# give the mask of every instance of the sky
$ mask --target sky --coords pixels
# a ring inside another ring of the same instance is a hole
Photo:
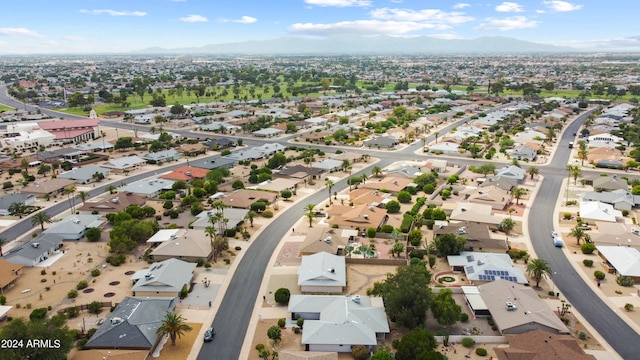
[[[535,42],[601,51],[640,51],[640,23],[637,19],[640,3],[635,0],[547,0],[495,1],[418,0],[126,0],[20,0],[3,2],[0,14],[0,54],[79,53],[120,53],[155,47],[172,49],[251,40],[268,40],[291,36],[322,38],[335,36],[356,35],[367,36],[386,35],[402,37],[427,36],[445,39],[473,39],[485,36],[502,36]]]

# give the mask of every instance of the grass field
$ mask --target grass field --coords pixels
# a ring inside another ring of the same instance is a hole
[[[0,113],[7,111],[14,110],[14,108],[6,106],[2,104],[0,104]]]

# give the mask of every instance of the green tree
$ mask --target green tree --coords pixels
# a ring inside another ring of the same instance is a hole
[[[388,212],[392,214],[397,213],[399,212],[401,207],[399,202],[395,200],[390,200],[385,206],[385,208]]]
[[[577,242],[577,245],[580,245],[581,240],[585,239],[587,235],[585,231],[581,228],[576,226],[570,231],[569,236],[575,238]]]
[[[551,274],[551,269],[546,261],[542,259],[534,259],[527,264],[526,270],[527,274],[533,278],[536,282],[536,287],[539,287],[539,282],[545,277],[549,277]]]
[[[397,198],[400,203],[410,203],[412,199],[412,198],[411,194],[407,191],[403,190],[398,193]]]
[[[533,179],[535,175],[538,175],[539,173],[539,168],[538,168],[534,166],[529,166],[531,167],[527,168],[526,173],[530,175],[531,179]]]
[[[259,215],[256,212],[251,210],[245,215],[245,219],[248,219],[250,223],[250,227],[254,227],[253,226],[254,219]]]
[[[185,333],[191,331],[192,327],[187,324],[182,316],[172,312],[171,313],[167,313],[161,323],[161,326],[157,329],[156,333],[161,336],[168,336],[171,340],[173,346],[175,346],[176,338],[182,337]]]
[[[13,216],[17,216],[21,219],[25,213],[27,209],[27,207],[24,202],[14,202],[9,205],[8,210],[9,214]]]
[[[328,191],[329,204],[331,205],[332,203],[332,199],[331,197],[332,193],[332,189],[334,185],[334,183],[331,179],[327,178],[325,178],[325,186],[327,187]]]
[[[515,222],[510,218],[505,218],[501,221],[500,226],[500,228],[504,233],[508,235],[513,229],[515,226]]]
[[[577,184],[577,178],[581,176],[582,175],[582,171],[578,165],[574,165],[570,164],[566,166],[569,173],[569,176],[573,178],[574,180],[574,185]]]
[[[45,224],[49,224],[53,222],[50,216],[44,210],[36,213],[35,213],[31,219],[31,224],[34,226],[40,226],[42,231],[44,231],[44,226]]]
[[[461,306],[456,303],[451,290],[449,289],[442,289],[439,293],[434,296],[431,308],[432,313],[439,324],[445,327],[445,329],[459,321],[462,311]]]
[[[267,163],[267,167],[271,169],[275,169],[281,166],[285,166],[287,162],[287,160],[286,155],[282,152],[277,152],[269,159]]]
[[[280,193],[280,195],[283,199],[287,200],[293,196],[293,192],[291,190],[287,189],[283,189]]]
[[[310,203],[305,206],[305,216],[308,218],[309,222],[309,226],[312,227],[314,216],[315,218],[315,212],[314,207],[315,209],[315,204]]]
[[[24,345],[20,347],[8,348],[4,348],[0,354],[0,359],[36,359],[59,360],[66,360],[69,352],[73,347],[75,339],[74,331],[64,325],[64,315],[55,315],[52,317],[37,321],[28,321],[23,318],[16,318],[6,323],[0,330],[0,339],[10,339],[18,341],[22,341]],[[59,340],[59,346],[53,347],[44,346],[40,347],[26,346],[28,341],[32,341],[35,339],[52,339]]]
[[[268,338],[272,340],[275,344],[281,341],[281,336],[282,336],[280,327],[277,325],[273,325],[267,330],[267,334]]]
[[[94,242],[98,241],[101,237],[101,229],[96,227],[90,227],[92,228],[88,228],[85,232],[85,235],[88,241],[93,242]]]
[[[433,243],[438,252],[438,255],[442,257],[450,255],[454,255],[458,254],[463,251],[466,244],[466,237],[461,235],[457,235],[453,233],[447,233],[443,234],[440,234],[436,236]]]
[[[380,166],[374,166],[371,171],[371,174],[376,177],[380,177],[382,174],[382,168],[381,170]]]
[[[420,328],[412,331],[404,335],[399,342],[395,356],[395,360],[407,360],[430,359],[439,359],[428,356],[433,353],[439,354],[433,349],[436,349],[438,344],[432,333],[424,328]]]
[[[393,246],[390,248],[389,253],[393,256],[399,255],[398,256],[404,252],[404,244],[401,242],[395,242]]]
[[[513,187],[511,190],[511,196],[515,198],[517,202],[517,205],[519,205],[519,199],[526,195],[527,191],[526,189],[519,187]]]
[[[390,319],[398,324],[398,325],[413,329],[424,324],[426,317],[426,312],[430,308],[432,295],[429,286],[431,275],[422,261],[416,264],[401,266],[397,269],[396,274],[387,274],[386,280],[381,282],[375,282],[372,288],[367,290],[367,294],[371,296],[381,296],[385,304],[385,310]]]

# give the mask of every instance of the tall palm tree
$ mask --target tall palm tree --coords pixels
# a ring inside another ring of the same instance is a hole
[[[29,164],[29,162],[27,158],[26,157],[22,157],[21,159],[20,166],[23,170],[28,172]]]
[[[517,205],[519,205],[519,199],[525,195],[527,191],[526,189],[518,187],[514,187],[511,191],[511,196],[517,199]]]
[[[371,171],[371,174],[376,177],[380,177],[382,173],[382,169],[378,166],[374,166]]]
[[[76,191],[76,187],[73,185],[71,185],[63,189],[63,195],[67,195],[70,207],[71,208],[71,212],[75,214],[75,203],[73,195]]]
[[[327,178],[325,178],[325,186],[327,187],[329,194],[329,203],[331,206],[332,202],[331,196],[332,192],[332,189],[334,185],[334,183],[331,179]]]
[[[171,313],[167,313],[162,321],[161,326],[155,331],[159,335],[164,336],[168,335],[172,342],[172,346],[175,346],[176,338],[180,337],[187,332],[192,330],[192,327],[187,324],[182,316],[172,312]]]
[[[77,195],[75,196],[81,200],[83,205],[85,204],[85,202],[89,195],[88,192],[84,191],[79,191]]]
[[[8,209],[9,214],[13,216],[17,216],[20,218],[22,218],[26,211],[27,207],[24,202],[14,202],[12,203],[11,203]]]
[[[533,179],[534,175],[538,175],[539,173],[539,168],[538,168],[534,166],[530,166],[526,171],[526,173],[530,175],[531,179]]]
[[[569,176],[574,178],[574,185],[578,184],[577,183],[577,178],[581,176],[582,175],[582,171],[579,166],[575,165],[567,165],[567,169],[569,172]]]
[[[580,241],[586,238],[587,235],[583,228],[577,227],[573,228],[569,234],[569,236],[576,238],[577,242],[577,245],[580,245]]]
[[[258,215],[255,211],[251,210],[245,215],[245,219],[248,219],[250,223],[250,227],[253,227],[253,224],[254,220]]]
[[[352,182],[352,170],[353,170],[352,166],[348,166],[346,170],[349,172],[349,176],[348,180],[349,186],[349,190],[351,193],[352,186],[351,188]]]
[[[35,226],[39,225],[40,226],[42,231],[44,231],[44,226],[45,224],[49,224],[53,222],[49,214],[48,215],[45,211],[41,211],[34,214],[31,220],[32,225]]]
[[[217,261],[217,249],[215,237],[217,236],[217,230],[212,226],[207,226],[204,231],[206,235],[206,236],[210,237],[210,240],[213,253],[213,260],[215,264]]]
[[[4,257],[3,256],[2,246],[8,243],[8,241],[6,239],[2,238],[0,238],[0,257]]]
[[[536,282],[536,287],[539,287],[539,282],[545,277],[549,277],[551,274],[551,269],[546,261],[542,259],[534,259],[527,265],[526,270],[527,274],[533,278]]]
[[[315,216],[314,207],[315,209],[315,204],[311,203],[308,203],[305,207],[306,212],[305,215],[309,220],[309,224],[311,228],[312,227],[312,223]]]

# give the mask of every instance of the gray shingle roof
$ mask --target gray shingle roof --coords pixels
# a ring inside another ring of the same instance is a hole
[[[147,292],[179,292],[185,284],[190,284],[196,264],[183,261],[178,259],[173,258],[164,261],[152,264],[150,268],[144,273],[151,276],[143,276],[132,286],[131,291],[134,292],[140,291]]]

